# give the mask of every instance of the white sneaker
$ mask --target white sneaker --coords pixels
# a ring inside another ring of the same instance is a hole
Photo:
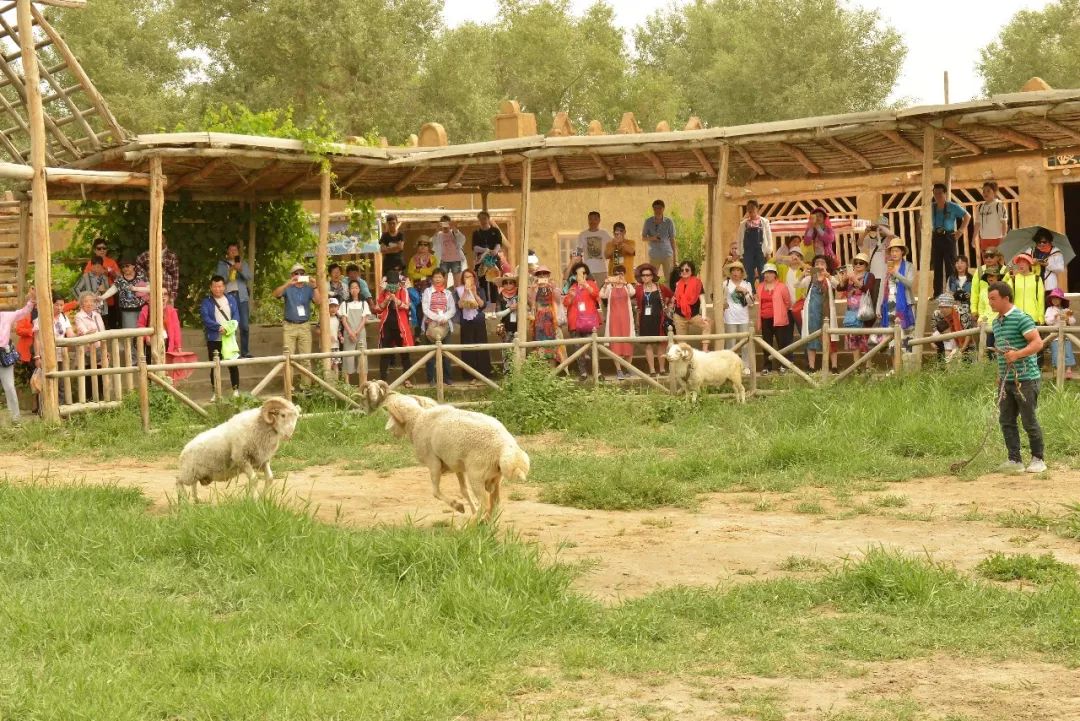
[[[1031,461],[1025,470],[1029,473],[1035,474],[1047,471],[1047,467],[1043,459],[1033,457]]]
[[[1025,467],[1022,462],[1009,460],[1000,466],[999,472],[1007,474],[1013,474],[1025,471]]]
[[[239,398],[240,396],[240,392],[237,388],[236,390],[233,390],[232,395],[233,398]]]

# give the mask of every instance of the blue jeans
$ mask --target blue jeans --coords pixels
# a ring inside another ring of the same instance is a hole
[[[246,357],[250,355],[249,350],[250,326],[250,305],[249,301],[239,301],[239,293],[230,293],[237,301],[239,312],[237,319],[239,328],[239,341],[240,353],[242,357]]]
[[[450,273],[454,274],[455,280],[460,274],[464,264],[460,261],[454,262],[444,262],[439,265],[440,269],[445,273]]]
[[[1072,368],[1076,364],[1073,346],[1067,336],[1065,342],[1064,364],[1066,368]],[[1052,363],[1056,368],[1058,356],[1058,349],[1059,341],[1053,340],[1051,343],[1050,357]]]

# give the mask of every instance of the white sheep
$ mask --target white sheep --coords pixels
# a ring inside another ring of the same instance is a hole
[[[433,495],[458,512],[465,512],[464,503],[445,496],[439,488],[443,472],[452,471],[457,475],[461,494],[474,516],[478,518],[478,510],[470,493],[470,488],[482,502],[480,510],[490,521],[500,501],[500,488],[503,479],[525,481],[530,469],[530,459],[514,438],[499,421],[487,415],[438,404],[426,397],[401,394],[391,391],[385,382],[375,381],[365,385],[360,391],[370,408],[384,406],[390,416],[386,428],[397,437],[406,437],[411,440],[417,457],[430,471]]]
[[[198,502],[197,488],[199,484],[206,485],[216,481],[229,481],[243,472],[248,478],[247,490],[251,495],[257,482],[256,469],[261,469],[265,476],[263,491],[264,495],[274,479],[269,462],[276,452],[281,442],[292,437],[301,409],[282,397],[273,397],[266,400],[261,407],[240,412],[222,424],[202,432],[190,441],[181,452],[177,489],[178,498],[184,497],[184,486],[190,486],[194,501]]]
[[[742,381],[744,365],[739,355],[729,350],[722,350],[707,352],[697,350],[685,343],[678,343],[670,346],[666,354],[670,369],[671,377],[676,385],[676,391],[689,391],[691,402],[697,403],[700,388],[704,385],[723,385],[726,381],[732,384],[738,402],[745,404],[746,396]]]

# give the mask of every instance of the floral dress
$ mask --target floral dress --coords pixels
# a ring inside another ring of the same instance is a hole
[[[553,340],[557,339],[558,322],[556,294],[551,286],[540,286],[536,287],[533,326],[533,339],[538,341]],[[558,360],[559,353],[556,347],[537,349],[539,354],[549,360]]]

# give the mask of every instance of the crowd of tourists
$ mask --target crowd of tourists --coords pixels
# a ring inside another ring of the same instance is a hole
[[[677,229],[662,200],[656,200],[639,233],[648,258],[638,259],[638,244],[621,221],[604,229],[600,212],[592,211],[567,257],[546,263],[529,251],[525,309],[519,308],[518,274],[508,261],[506,236],[483,210],[469,239],[446,214],[433,235],[419,235],[408,258],[404,225],[390,214],[379,242],[383,272],[373,288],[363,278],[359,264],[330,264],[327,280],[331,353],[366,348],[368,325],[376,327],[378,347],[398,350],[379,356],[379,376],[388,380],[394,365],[411,367],[409,347],[451,340],[469,346],[460,359],[484,378],[508,371],[513,352],[505,351],[496,360],[483,346],[492,341],[511,343],[524,327],[530,340],[550,342],[532,351],[557,365],[576,349],[557,341],[599,335],[613,353],[631,364],[640,350],[648,375],[664,376],[666,335],[758,332],[770,346],[782,350],[804,337],[805,368],[817,370],[826,354],[835,368],[841,347],[857,361],[879,337],[865,334],[822,337],[821,328],[882,328],[881,340],[895,323],[908,335],[915,323],[916,273],[905,242],[882,216],[862,233],[850,263],[840,263],[837,234],[826,209],[813,210],[802,233],[775,237],[757,202],[750,199],[724,266],[723,296],[708,318],[707,294],[694,261],[677,262]],[[945,185],[934,185],[931,271],[936,302],[931,321],[933,334],[947,334],[984,325],[992,348],[998,316],[988,298],[993,283],[1005,282],[1016,307],[1039,325],[1076,324],[1064,291],[1064,264],[1049,232],[1036,233],[1030,249],[1005,259],[998,249],[1009,228],[1009,216],[995,183],[987,180],[974,222],[974,247],[963,247],[972,216],[948,198]],[[149,327],[149,253],[116,261],[99,239],[71,296],[55,296],[51,322],[55,338],[76,337],[108,329]],[[250,313],[253,273],[234,243],[219,261],[198,309],[209,359],[250,358]],[[40,389],[35,338],[41,322],[31,300],[22,310],[0,315],[0,348],[8,348],[0,373],[12,418],[19,418],[14,373]],[[320,298],[316,279],[301,262],[272,293],[283,302],[283,345],[293,354],[309,354]],[[179,288],[180,258],[165,245],[162,258],[166,350],[181,351],[181,326],[174,302]],[[938,353],[949,359],[971,357],[977,344],[969,335],[937,343]],[[355,382],[361,367],[356,355],[342,354],[332,360],[333,368]],[[87,362],[108,363],[106,343],[82,346]],[[764,375],[787,370],[767,353],[759,370]],[[1073,344],[1067,340],[1063,361],[1070,379],[1075,363]],[[579,355],[575,370],[584,380],[591,370],[588,354]],[[150,343],[132,341],[132,362],[139,351],[150,361]],[[443,382],[456,382],[450,360],[444,356]],[[240,392],[239,370],[229,367],[231,392]],[[435,358],[426,363],[427,382],[436,382]],[[749,374],[751,345],[742,347],[745,370]],[[1054,340],[1049,363],[1059,358]],[[628,377],[620,364],[615,380]],[[459,379],[474,381],[473,376],[459,371]],[[969,254],[980,260],[970,268]]]

